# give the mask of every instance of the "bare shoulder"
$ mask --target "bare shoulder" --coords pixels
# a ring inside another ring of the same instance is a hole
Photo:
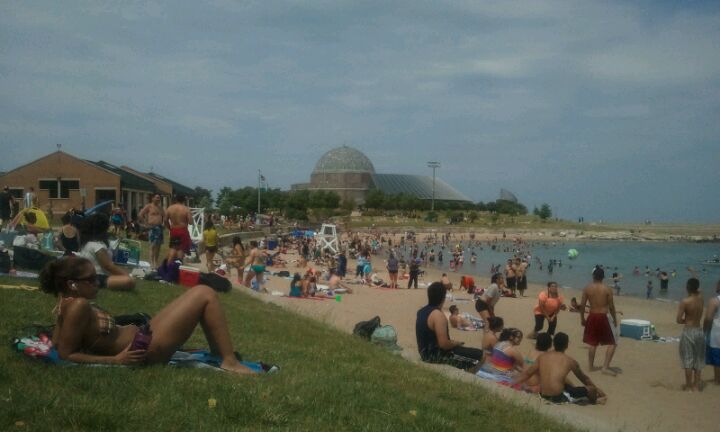
[[[65,301],[62,307],[62,313],[70,315],[83,314],[91,311],[91,304],[87,299],[80,297],[72,299],[74,300],[66,302]]]

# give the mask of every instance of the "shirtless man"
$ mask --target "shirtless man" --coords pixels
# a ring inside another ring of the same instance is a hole
[[[687,391],[701,391],[701,371],[705,363],[705,338],[701,325],[704,303],[703,298],[699,289],[699,280],[692,276],[687,282],[686,287],[688,296],[680,302],[678,309],[676,320],[678,324],[684,324],[683,332],[680,339],[679,350],[681,362],[685,372],[685,384],[682,388]]]
[[[174,203],[168,207],[165,213],[166,216],[165,223],[170,231],[170,242],[172,245],[174,237],[179,244],[178,248],[186,255],[190,253],[191,243],[188,227],[194,224],[190,210],[185,204],[185,196],[181,194],[175,195]]]
[[[602,370],[604,374],[615,376],[617,372],[609,367],[617,346],[615,331],[617,324],[616,312],[613,300],[613,294],[611,289],[603,283],[604,271],[601,267],[597,267],[593,272],[593,282],[584,288],[580,308],[581,325],[585,327],[583,342],[591,346],[588,351],[589,371],[599,370],[594,365],[596,350],[598,345],[608,345]],[[586,320],[585,312],[587,307],[589,301],[589,313]]]
[[[265,270],[265,266],[267,258],[266,253],[258,247],[258,242],[254,240],[250,241],[251,250],[246,259],[246,265],[251,265],[251,272],[247,272],[244,285],[247,287],[251,287],[251,281],[254,275],[257,282],[258,290],[268,291],[263,286],[263,277]]]
[[[569,402],[570,398],[575,399],[587,398],[593,404],[606,402],[606,396],[603,391],[596,387],[590,378],[583,373],[577,361],[564,353],[570,341],[566,333],[560,332],[553,339],[554,351],[549,351],[539,356],[534,364],[527,368],[515,379],[514,383],[519,384],[526,381],[535,374],[539,374],[540,393],[543,398],[554,403],[562,403]],[[567,380],[570,371],[586,386],[575,387],[569,384]]]
[[[522,297],[524,297],[524,293],[527,288],[527,275],[526,275],[528,264],[526,261],[516,258],[514,266],[515,275],[516,279],[516,285],[519,292]]]
[[[452,292],[453,290],[453,285],[450,281],[449,278],[446,273],[443,273],[441,278],[441,282],[445,287],[448,292]]]
[[[514,263],[512,259],[508,259],[507,263],[505,267],[505,279],[508,287],[512,292],[514,294],[517,286],[517,282]]]
[[[165,218],[165,213],[161,205],[161,198],[159,194],[154,194],[152,201],[143,207],[138,215],[141,226],[148,229],[148,239],[151,246],[151,265],[154,270],[159,266],[159,260],[160,248],[163,241],[163,237]]]

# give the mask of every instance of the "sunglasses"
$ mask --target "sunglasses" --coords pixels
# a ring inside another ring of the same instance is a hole
[[[94,284],[98,283],[98,279],[97,274],[95,274],[82,278],[75,278],[74,281],[77,282],[85,282],[94,283]]]

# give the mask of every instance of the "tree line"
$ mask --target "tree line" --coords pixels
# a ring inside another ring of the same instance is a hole
[[[330,191],[295,190],[285,191],[278,189],[262,189],[260,193],[260,213],[266,213],[272,211],[277,212],[290,219],[305,220],[312,214],[321,218],[336,215],[346,215],[359,206],[353,201],[343,201],[337,193]],[[219,191],[217,199],[213,200],[212,191],[197,186],[194,197],[199,206],[216,210],[225,215],[235,216],[255,213],[258,209],[258,189],[254,187],[246,187],[235,189],[224,187]],[[408,194],[387,194],[380,190],[374,189],[367,194],[365,201],[360,208],[370,214],[384,214],[388,212],[425,212],[431,210],[431,200],[423,200]],[[515,216],[528,215],[528,208],[521,203],[499,199],[495,201],[478,203],[435,200],[435,211],[454,212],[455,218],[467,211],[473,220],[477,218],[477,212],[485,212]],[[553,216],[550,206],[544,202],[540,208],[534,207],[533,214],[544,220]]]

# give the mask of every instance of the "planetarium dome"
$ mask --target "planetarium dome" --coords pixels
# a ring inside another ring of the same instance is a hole
[[[367,173],[374,174],[375,170],[373,165],[369,158],[361,152],[351,147],[344,146],[330,150],[325,153],[317,162],[312,174],[339,173]]]

